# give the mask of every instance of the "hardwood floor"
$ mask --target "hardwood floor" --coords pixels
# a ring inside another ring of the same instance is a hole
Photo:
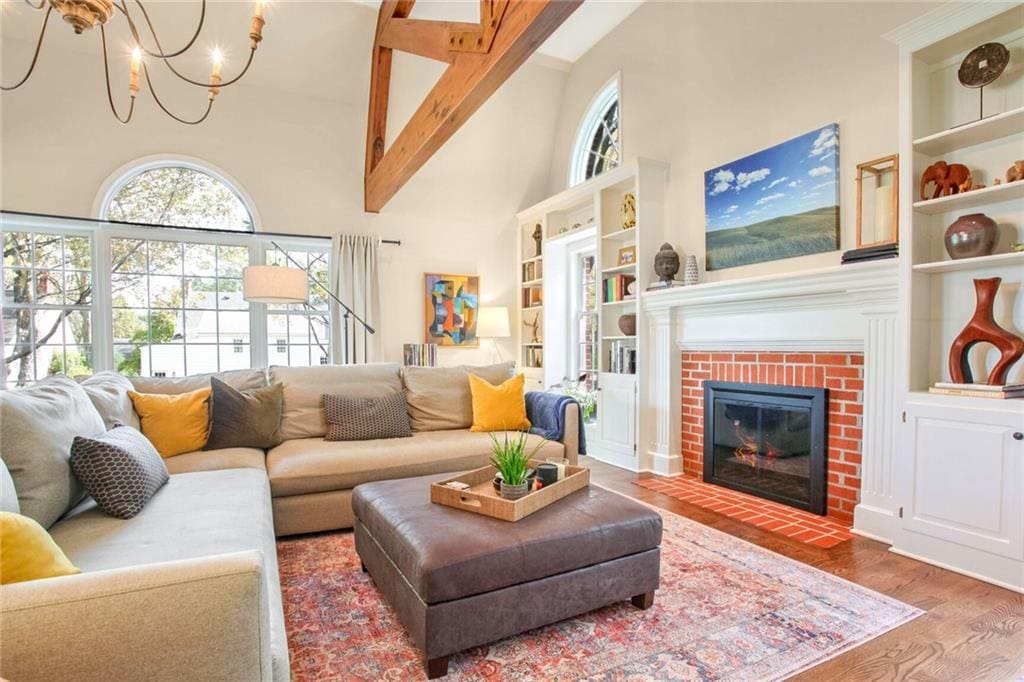
[[[633,480],[650,474],[636,474],[584,457],[585,465],[592,468],[592,481],[660,508],[666,509],[913,605],[928,612],[913,621],[793,678],[797,680],[896,680],[937,681],[1024,680],[1024,596],[961,575],[888,552],[888,545],[859,537],[826,550],[789,539],[633,484]]]

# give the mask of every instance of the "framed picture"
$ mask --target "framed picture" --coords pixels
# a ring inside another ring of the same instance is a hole
[[[426,273],[424,277],[425,285],[425,342],[447,347],[477,347],[479,343],[476,333],[479,302],[480,281],[478,275],[463,275]]]
[[[622,265],[634,264],[636,261],[636,246],[629,246],[618,249],[617,265],[621,266]]]
[[[705,172],[706,267],[708,271],[837,250],[839,246],[839,125],[833,123],[762,151]]]

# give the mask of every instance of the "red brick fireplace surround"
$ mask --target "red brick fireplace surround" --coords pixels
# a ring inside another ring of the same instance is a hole
[[[833,353],[749,351],[745,352],[684,352],[681,357],[681,445],[684,473],[700,479],[703,475],[703,382],[707,380],[767,384],[828,389],[827,488],[827,516],[843,524],[852,524],[861,484],[862,425],[864,377],[864,357],[862,353]]]

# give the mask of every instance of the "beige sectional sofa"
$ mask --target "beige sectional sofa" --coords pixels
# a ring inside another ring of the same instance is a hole
[[[13,681],[144,679],[288,680],[288,656],[274,535],[278,536],[352,527],[351,489],[364,482],[462,470],[484,465],[489,457],[490,437],[466,429],[466,394],[458,390],[466,369],[424,370],[385,364],[347,367],[270,368],[269,379],[284,384],[283,443],[269,450],[238,448],[187,453],[164,460],[172,477],[136,518],[121,521],[103,514],[88,497],[50,526],[49,532],[83,574],[0,586],[0,675]],[[392,389],[406,392],[414,431],[412,438],[342,442],[326,442],[320,395],[335,392],[372,396]],[[116,422],[139,426],[126,391],[181,393],[209,384],[209,377],[128,380],[111,373],[101,373],[65,390],[85,390],[107,428]],[[538,456],[577,459],[578,413],[568,414],[564,442],[546,442]],[[240,390],[265,385],[269,377],[261,370],[239,370],[215,375]],[[476,369],[494,382],[512,371],[508,365]],[[16,510],[18,500],[8,491],[2,500],[4,510]]]

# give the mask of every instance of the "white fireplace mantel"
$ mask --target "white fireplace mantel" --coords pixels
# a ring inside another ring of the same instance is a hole
[[[763,350],[862,352],[865,358],[862,488],[855,516],[855,532],[888,541],[892,536],[895,518],[892,478],[896,413],[894,387],[896,372],[895,362],[896,316],[898,304],[897,261],[892,259],[646,292],[641,295],[641,306],[651,333],[647,335],[647,390],[641,397],[638,469],[674,476],[682,471],[680,436],[681,391],[680,350]]]

